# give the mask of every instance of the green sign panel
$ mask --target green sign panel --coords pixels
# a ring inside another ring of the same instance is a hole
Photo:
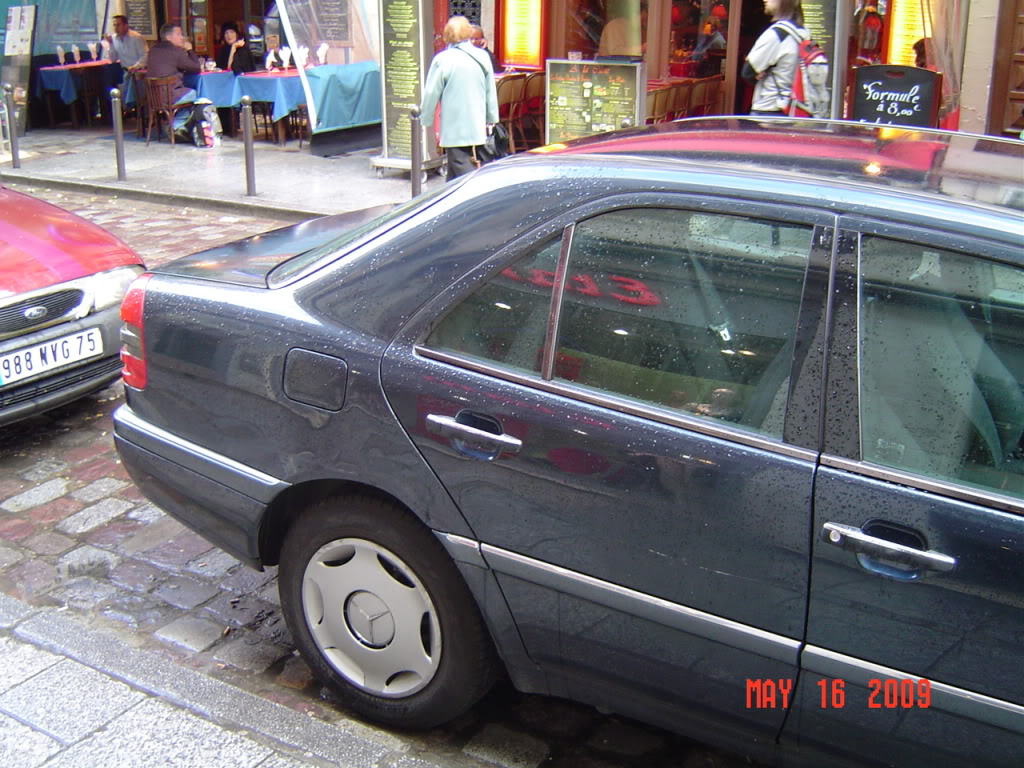
[[[623,128],[624,121],[633,126],[642,124],[645,114],[646,79],[643,62],[614,62],[579,60],[547,60],[546,137],[547,144]]]

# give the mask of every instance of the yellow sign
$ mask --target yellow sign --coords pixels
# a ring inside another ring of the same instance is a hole
[[[542,8],[541,0],[507,0],[504,4],[502,45],[503,61],[506,65],[540,67],[543,63],[541,48]]]
[[[913,48],[914,43],[923,38],[930,36],[930,32],[926,31],[926,21],[922,12],[922,3],[917,0],[896,0],[890,5],[891,23],[888,52],[886,63],[899,65],[916,66],[915,52]]]

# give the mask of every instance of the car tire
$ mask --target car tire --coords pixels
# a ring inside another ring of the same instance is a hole
[[[289,528],[281,549],[279,581],[282,609],[299,650],[317,678],[336,690],[343,704],[365,718],[390,726],[429,728],[448,721],[465,712],[489,690],[496,676],[497,661],[491,640],[472,595],[450,557],[432,533],[406,510],[384,500],[358,494],[321,500],[307,508]]]

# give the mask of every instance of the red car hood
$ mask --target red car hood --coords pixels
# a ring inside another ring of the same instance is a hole
[[[37,289],[122,266],[142,264],[140,257],[124,243],[101,228],[73,214],[29,196],[0,187],[0,298]]]

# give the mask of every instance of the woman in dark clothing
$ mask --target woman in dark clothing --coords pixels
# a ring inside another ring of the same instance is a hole
[[[236,25],[230,22],[225,24],[222,29],[222,36],[223,44],[217,49],[216,60],[218,68],[231,71],[237,74],[255,71],[257,68],[251,52],[244,39],[240,36]]]

